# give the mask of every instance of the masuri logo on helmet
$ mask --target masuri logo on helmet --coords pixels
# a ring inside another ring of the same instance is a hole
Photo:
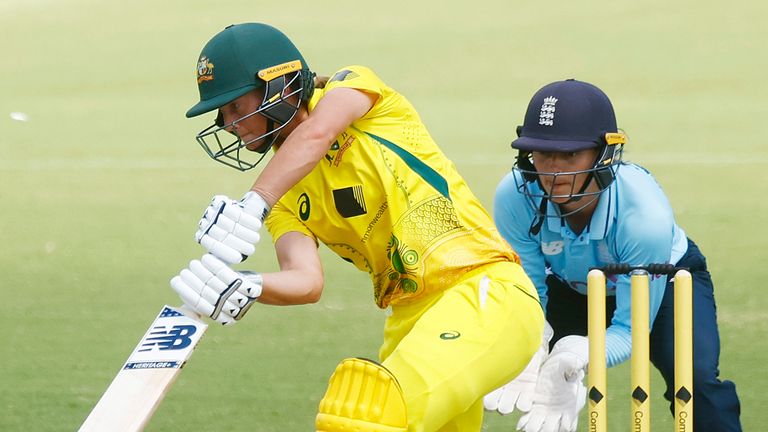
[[[301,60],[296,60],[288,62],[282,64],[271,67],[258,71],[257,76],[265,81],[269,81],[275,78],[286,74],[292,72],[302,69],[302,64]]]

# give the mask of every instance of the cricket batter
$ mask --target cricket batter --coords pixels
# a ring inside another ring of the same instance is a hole
[[[195,238],[210,252],[193,262],[170,282],[188,306],[224,324],[240,319],[255,302],[276,305],[294,305],[318,302],[323,290],[323,273],[318,253],[319,241],[372,278],[374,302],[381,308],[390,308],[378,362],[361,359],[343,360],[331,378],[316,419],[317,431],[479,431],[483,420],[482,396],[510,380],[524,368],[541,344],[544,318],[536,291],[509,245],[501,238],[489,216],[455,168],[435,144],[413,106],[365,66],[345,66],[326,79],[317,79],[294,44],[280,31],[266,24],[249,23],[230,26],[213,37],[201,51],[196,69],[200,101],[187,112],[187,118],[215,111],[215,123],[197,136],[197,140],[213,159],[243,171],[254,167],[271,148],[275,152],[242,201],[216,195],[202,219]],[[263,221],[272,236],[280,271],[243,274],[230,268],[253,253]]]
[[[520,255],[524,268],[535,284],[545,309],[549,335],[554,331],[551,353],[541,352],[518,378],[485,398],[486,407],[508,413],[515,408],[528,413],[521,418],[517,428],[527,431],[575,431],[579,412],[585,402],[586,390],[582,382],[588,360],[586,280],[589,268],[614,263],[641,265],[652,263],[669,263],[689,268],[693,278],[694,412],[693,427],[685,430],[723,432],[740,431],[740,406],[734,383],[717,379],[720,346],[712,281],[704,257],[696,245],[676,223],[670,203],[651,174],[638,165],[622,162],[622,150],[627,138],[617,127],[614,111],[609,99],[599,88],[585,82],[567,80],[552,83],[539,90],[530,101],[518,137],[512,144],[518,154],[513,170],[501,182],[496,190],[494,215],[498,229]],[[652,329],[650,337],[651,360],[666,382],[665,397],[673,410],[674,377],[673,282],[664,276],[650,280],[650,306]],[[627,360],[631,353],[630,286],[629,275],[608,279],[606,356],[609,367]]]

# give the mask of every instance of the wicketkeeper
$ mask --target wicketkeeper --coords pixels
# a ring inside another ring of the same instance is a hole
[[[539,347],[544,319],[534,286],[519,264],[516,254],[500,236],[491,219],[454,167],[433,141],[413,106],[365,66],[345,66],[326,79],[316,79],[294,44],[281,32],[266,24],[246,23],[227,27],[208,42],[198,57],[197,78],[200,100],[187,113],[188,118],[214,111],[215,123],[197,135],[197,140],[213,159],[243,171],[253,168],[271,149],[274,153],[242,201],[216,195],[201,220],[195,239],[210,252],[192,263],[170,282],[187,305],[225,325],[240,319],[255,302],[277,305],[317,303],[323,290],[323,273],[318,253],[319,241],[372,278],[374,302],[381,308],[390,308],[378,362],[360,359],[343,360],[331,378],[316,419],[317,431],[480,431],[483,413],[482,396],[518,375]],[[264,223],[273,237],[280,271],[244,274],[231,268],[253,253]]]
[[[501,182],[496,190],[494,217],[500,232],[520,255],[525,270],[532,279],[545,308],[548,323],[542,347],[522,374],[510,383],[485,397],[486,408],[506,414],[517,409],[525,413],[517,427],[526,431],[575,431],[578,415],[586,400],[583,381],[588,361],[586,281],[589,269],[615,263],[641,264],[668,263],[688,268],[693,275],[694,431],[740,431],[740,405],[733,382],[719,380],[718,364],[720,347],[712,283],[703,254],[675,221],[673,211],[663,191],[649,172],[638,165],[622,162],[622,150],[627,138],[618,128],[611,101],[599,88],[585,82],[567,80],[549,84],[538,91],[531,100],[513,146],[519,152],[513,169]],[[673,282],[663,275],[650,281],[651,360],[666,382],[665,396],[673,410],[674,374],[674,351]],[[630,284],[628,275],[608,279],[606,357],[609,368],[629,359],[631,353]]]

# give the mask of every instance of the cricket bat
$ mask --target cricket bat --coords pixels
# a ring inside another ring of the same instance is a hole
[[[166,305],[162,309],[103,395],[80,428],[79,432],[102,431],[118,432],[125,431],[142,431],[146,425],[175,380],[202,336],[207,329],[208,325],[193,317],[194,313],[185,314],[182,309]]]

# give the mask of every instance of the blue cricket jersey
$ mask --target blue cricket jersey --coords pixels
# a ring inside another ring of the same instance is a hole
[[[523,267],[536,286],[543,306],[546,311],[547,293],[546,276],[552,273],[577,292],[585,295],[588,269],[614,263],[641,265],[652,263],[677,263],[687,250],[687,239],[683,230],[676,224],[671,206],[657,182],[650,173],[638,165],[626,163],[616,167],[617,179],[602,193],[589,225],[579,234],[575,234],[559,215],[557,206],[549,202],[547,206],[547,217],[538,235],[529,234],[530,227],[537,218],[528,198],[517,190],[516,184],[523,184],[520,174],[514,171],[505,176],[497,187],[494,203],[494,218],[499,231],[520,256]],[[631,353],[630,276],[608,276],[607,291],[609,296],[616,295],[616,309],[606,335],[607,365],[613,366],[627,360]],[[662,300],[667,280],[666,276],[652,277],[650,284],[650,320],[652,326]],[[542,193],[538,183],[527,183],[533,193]]]

